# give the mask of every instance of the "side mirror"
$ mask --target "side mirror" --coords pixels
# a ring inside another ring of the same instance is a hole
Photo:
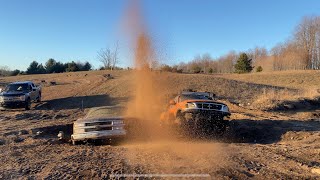
[[[177,103],[173,100],[170,100],[169,103],[171,105],[175,105]]]
[[[211,95],[209,95],[212,100],[214,100],[216,98],[216,94],[212,93],[208,93]]]

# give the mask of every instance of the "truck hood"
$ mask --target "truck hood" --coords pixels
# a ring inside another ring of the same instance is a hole
[[[74,123],[97,123],[101,122],[112,121],[122,120],[125,118],[121,117],[99,117],[95,118],[81,118],[75,121]]]
[[[5,96],[19,96],[24,95],[27,93],[25,92],[12,91],[10,92],[2,92],[0,95]]]
[[[188,103],[193,103],[197,102],[208,103],[214,103],[223,105],[227,105],[226,104],[213,100],[207,100],[197,99],[194,99],[190,100],[186,100],[183,102]]]

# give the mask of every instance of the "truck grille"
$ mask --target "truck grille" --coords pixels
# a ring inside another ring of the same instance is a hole
[[[86,127],[85,132],[98,131],[111,130],[114,128],[112,127],[96,127],[92,128],[87,128]]]
[[[85,131],[83,132],[100,131],[111,131],[119,128],[120,127],[125,126],[123,125],[125,124],[121,123],[118,122],[123,120],[113,119],[107,119],[109,120],[102,119],[104,120],[100,120],[91,122],[85,122],[82,126],[81,128]]]
[[[196,103],[197,107],[204,110],[220,110],[222,109],[222,105],[218,104],[210,103]]]
[[[5,101],[20,101],[20,97],[15,96],[11,96],[7,97],[5,95],[4,100]]]
[[[106,125],[112,125],[112,121],[103,121],[99,122],[95,122],[85,123],[85,126],[98,126],[101,125],[99,126]]]

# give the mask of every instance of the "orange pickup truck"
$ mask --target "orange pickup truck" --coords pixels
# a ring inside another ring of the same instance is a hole
[[[186,128],[189,130],[201,130],[212,131],[222,133],[226,130],[227,123],[229,122],[223,118],[231,115],[231,114],[227,105],[218,101],[214,100],[214,94],[207,92],[199,92],[185,91],[176,96],[173,100],[170,100],[168,110],[161,115],[161,120],[163,124],[167,124],[176,125]]]

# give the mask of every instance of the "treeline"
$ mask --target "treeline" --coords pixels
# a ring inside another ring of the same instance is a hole
[[[0,66],[0,77],[7,76],[15,76],[19,74],[20,74],[20,70],[13,70],[13,71],[8,68],[10,67],[4,66]]]
[[[84,62],[84,63],[79,61],[77,62],[74,61],[65,63],[60,62],[53,59],[49,59],[44,65],[35,61],[31,62],[29,66],[26,71],[15,70],[11,71],[8,67],[0,67],[0,76],[14,76],[18,75],[35,74],[47,74],[56,73],[69,72],[84,71],[88,71],[92,70],[92,65],[88,62]]]
[[[74,61],[66,63],[62,63],[57,61],[53,59],[49,59],[45,64],[44,66],[35,61],[31,62],[31,63],[27,69],[26,74],[44,74],[49,73],[47,74],[54,73],[70,72],[83,71],[88,71],[92,69],[92,65],[88,62],[83,63],[81,62],[74,62]]]
[[[287,42],[279,44],[271,50],[271,53],[274,58],[274,62],[273,66],[274,70],[302,69],[320,69],[320,16],[311,16],[307,17],[304,17],[300,23],[296,28],[293,35],[293,38],[289,39]]]
[[[209,54],[206,54],[202,56],[198,56],[192,61],[188,63],[183,63],[183,62],[178,65],[171,66],[163,64],[160,68],[161,72],[162,71],[182,73],[247,73],[251,72],[254,68],[252,64],[252,55],[248,55],[247,53],[242,53],[236,54],[235,52],[231,52],[225,56],[223,56],[217,59],[213,59]],[[260,72],[264,69],[260,66],[256,67],[256,72]]]
[[[254,72],[269,71],[296,70],[320,69],[320,16],[307,16],[302,19],[300,23],[296,26],[295,30],[289,39],[283,43],[280,43],[269,50],[263,47],[256,47],[240,53],[232,51],[218,58],[212,58],[210,54],[198,55],[194,59],[187,63],[183,62],[177,65],[171,66],[163,65],[161,69],[165,71],[192,73],[232,73],[236,72],[235,66],[241,54],[245,53],[251,61]]]

